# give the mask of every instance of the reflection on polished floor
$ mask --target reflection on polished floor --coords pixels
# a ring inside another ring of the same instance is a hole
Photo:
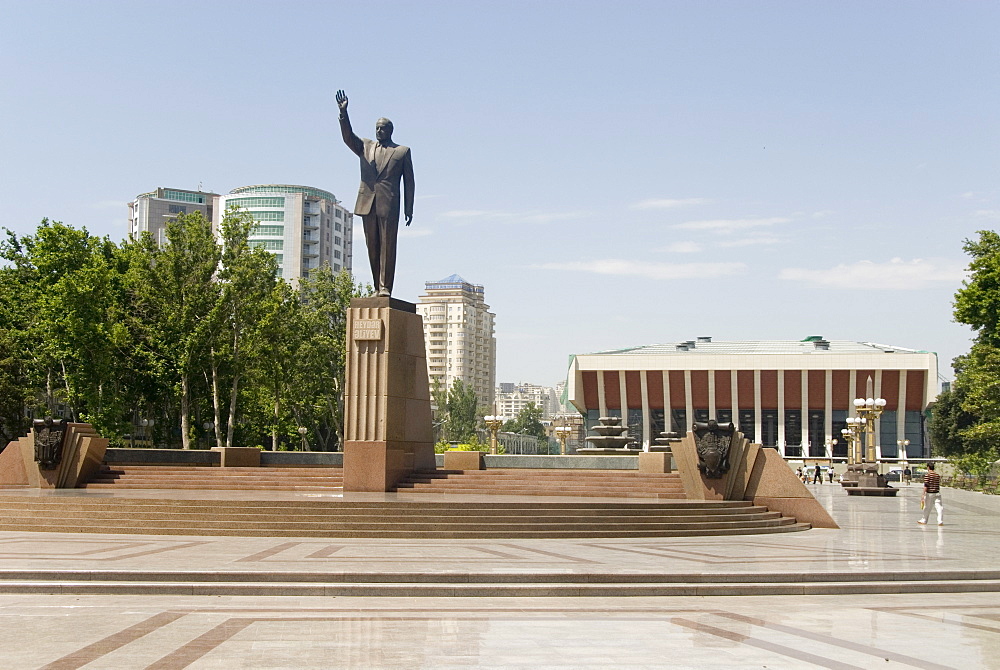
[[[773,536],[591,540],[442,540],[204,537],[0,532],[0,624],[9,635],[0,664],[2,668],[688,668],[1000,668],[1000,497],[945,489],[945,526],[918,526],[919,486],[903,487],[897,498],[849,498],[838,485],[809,486],[842,527]],[[683,595],[710,584],[749,595]],[[649,583],[678,595],[641,595]],[[600,597],[586,594],[593,584],[601,586]]]

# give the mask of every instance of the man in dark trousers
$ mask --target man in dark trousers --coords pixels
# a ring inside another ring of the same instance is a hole
[[[410,225],[413,213],[414,181],[410,149],[392,142],[393,125],[390,120],[381,117],[376,123],[376,140],[362,139],[353,133],[347,110],[349,101],[343,90],[337,90],[336,99],[340,111],[339,120],[344,142],[360,158],[361,180],[354,213],[362,216],[371,269],[377,295],[383,297],[391,296],[395,268],[397,235],[401,198],[400,179],[405,187],[403,206],[406,227]]]

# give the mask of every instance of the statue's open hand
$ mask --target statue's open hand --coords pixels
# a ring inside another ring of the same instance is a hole
[[[347,110],[348,104],[348,98],[343,90],[338,90],[336,94],[336,101],[339,108],[342,112]]]
[[[408,226],[411,224],[412,219],[412,215],[406,215],[405,218],[405,225]]]

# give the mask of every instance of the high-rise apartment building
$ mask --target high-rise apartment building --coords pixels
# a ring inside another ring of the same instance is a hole
[[[457,378],[474,388],[479,402],[483,406],[492,407],[494,396],[496,361],[496,344],[494,332],[494,315],[484,301],[483,286],[471,284],[458,275],[454,274],[439,281],[425,282],[425,295],[420,296],[417,311],[423,318],[423,322],[428,372],[432,387],[436,381],[444,388],[449,388]]]
[[[144,232],[150,232],[157,244],[165,244],[166,223],[181,214],[189,214],[200,211],[208,221],[212,221],[218,194],[199,191],[192,191],[159,187],[154,191],[138,195],[135,200],[129,203],[129,236],[137,239]]]
[[[217,229],[227,209],[233,205],[249,211],[258,224],[250,236],[250,245],[263,248],[274,255],[278,265],[279,276],[294,282],[300,278],[308,278],[310,271],[328,263],[335,272],[352,269],[352,244],[353,213],[341,206],[333,194],[327,191],[306,186],[277,184],[241,186],[219,197],[212,222]]]

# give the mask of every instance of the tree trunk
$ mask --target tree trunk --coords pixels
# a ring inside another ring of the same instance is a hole
[[[217,447],[223,446],[222,442],[221,423],[221,413],[218,378],[218,369],[215,357],[214,349],[212,349],[211,354],[212,390],[212,395],[214,415],[214,425],[215,443]]]
[[[280,417],[280,401],[277,396],[277,387],[276,389],[275,396],[276,398],[274,404],[274,422],[272,428],[272,440],[271,447],[272,451],[278,451],[278,425]]]
[[[183,374],[181,380],[182,387],[181,404],[181,427],[182,449],[191,449],[190,438],[190,389],[189,380],[187,374]]]
[[[234,433],[237,404],[238,389],[240,378],[240,374],[234,374],[231,390],[229,413],[225,446],[229,447],[233,446],[232,442]]]

